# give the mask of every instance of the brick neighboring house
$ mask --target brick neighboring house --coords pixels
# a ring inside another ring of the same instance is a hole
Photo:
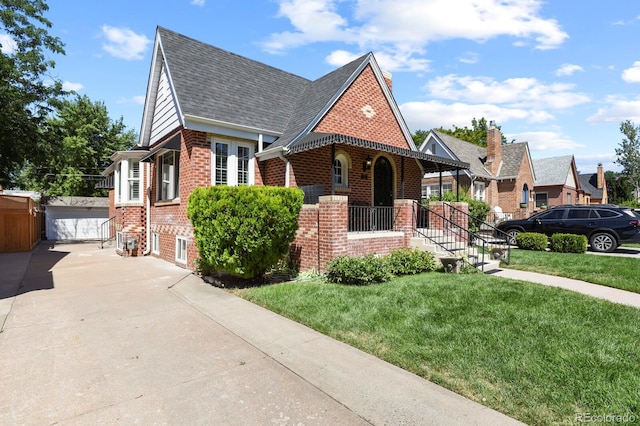
[[[537,209],[566,204],[579,204],[580,184],[573,154],[566,156],[553,157],[534,160],[534,168],[536,173],[535,190],[535,208]]]
[[[608,193],[607,184],[604,173],[603,167],[600,163],[597,167],[597,172],[590,174],[578,174],[581,191],[579,195],[579,204],[608,204]]]
[[[487,134],[487,147],[482,147],[435,130],[431,130],[420,147],[421,151],[428,154],[441,156],[470,164],[469,169],[453,173],[442,174],[442,178],[435,173],[426,173],[422,181],[422,197],[427,198],[433,194],[439,194],[441,184],[443,191],[456,191],[456,188],[465,188],[473,199],[485,201],[494,208],[499,207],[504,212],[516,216],[526,216],[533,210],[531,195],[535,180],[535,174],[527,142],[503,144],[500,130],[491,122]]]
[[[371,52],[340,68],[312,81],[158,27],[155,40],[138,146],[129,151],[115,152],[111,158],[113,162],[102,174],[113,183],[110,195],[110,215],[116,222],[118,253],[155,256],[193,270],[198,256],[191,224],[186,215],[188,197],[196,187],[215,185],[271,185],[303,188],[306,198],[292,252],[302,270],[314,268],[322,271],[327,261],[339,254],[387,253],[392,248],[409,245],[412,217],[412,200],[420,198],[422,176],[427,172],[465,169],[469,164],[449,158],[443,158],[418,151],[391,92],[391,75],[382,71]],[[386,206],[394,211],[394,228],[375,236],[349,233],[351,206]]]

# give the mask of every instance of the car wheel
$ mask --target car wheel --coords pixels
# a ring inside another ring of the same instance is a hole
[[[521,232],[520,230],[516,229],[511,229],[506,232],[508,237],[508,243],[511,245],[517,245],[516,240],[517,234],[518,236]]]
[[[615,238],[610,234],[601,232],[592,235],[590,239],[590,244],[593,251],[600,252],[610,252],[614,251],[617,247],[617,242]]]

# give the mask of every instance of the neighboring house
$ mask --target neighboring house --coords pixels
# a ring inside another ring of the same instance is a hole
[[[44,205],[45,209],[45,224],[46,238],[49,240],[100,240],[101,225],[109,219],[109,199],[105,197],[91,197],[61,196],[47,198]]]
[[[576,165],[573,155],[537,159],[533,162],[536,175],[535,186],[535,208],[539,209],[566,204],[575,204],[579,202],[580,187]]]
[[[600,163],[597,167],[597,172],[594,174],[580,174],[578,175],[581,192],[579,195],[579,204],[608,204],[608,193],[607,184],[604,173],[603,167]]]
[[[382,71],[371,53],[363,55],[350,63],[313,81],[231,53],[159,27],[156,34],[138,146],[131,150],[113,153],[112,165],[103,173],[110,184],[110,217],[115,217],[118,252],[136,255],[150,254],[192,269],[198,256],[191,224],[186,214],[188,197],[196,187],[215,185],[271,185],[303,188],[308,203],[321,203],[303,209],[296,241],[296,253],[303,268],[321,268],[332,255],[357,253],[361,250],[383,252],[409,241],[402,235],[386,235],[394,241],[380,239],[375,241],[347,239],[346,214],[324,226],[318,222],[326,217],[316,211],[333,202],[342,213],[350,205],[403,207],[402,199],[420,199],[421,177],[427,172],[463,169],[469,165],[460,161],[427,154],[418,151],[391,92],[391,75]]]
[[[487,132],[487,148],[456,138],[440,131],[431,130],[420,147],[420,151],[433,155],[442,156],[458,161],[469,163],[469,169],[453,173],[442,174],[442,178],[434,172],[425,174],[422,185],[422,197],[426,198],[442,192],[465,188],[473,199],[485,201],[494,208],[498,207],[504,212],[526,215],[532,210],[531,193],[535,179],[535,175],[527,142],[506,144],[502,145],[502,134],[492,121]]]

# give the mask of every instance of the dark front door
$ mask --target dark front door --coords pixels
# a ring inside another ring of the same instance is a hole
[[[388,159],[384,157],[379,157],[376,161],[374,165],[374,206],[393,206],[393,171],[390,163]]]

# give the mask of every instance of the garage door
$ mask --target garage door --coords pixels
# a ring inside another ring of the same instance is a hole
[[[100,239],[100,228],[102,223],[108,220],[108,209],[98,208],[94,208],[90,209],[84,208],[62,207],[48,206],[45,211],[46,221],[46,237],[50,240],[96,240]]]

